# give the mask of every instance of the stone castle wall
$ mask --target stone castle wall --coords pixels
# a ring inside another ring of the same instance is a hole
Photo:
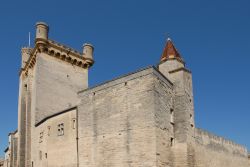
[[[174,114],[172,113],[173,105],[173,87],[169,82],[162,78],[158,75],[154,80],[154,91],[155,107],[154,112],[156,140],[156,166],[159,167],[171,166],[172,167],[174,164],[173,160],[174,158],[174,154],[172,150],[172,148],[174,145]]]
[[[83,91],[79,95],[81,99],[81,105],[78,107],[79,111],[79,153],[80,167],[87,166],[105,167],[120,166],[132,166],[136,167],[141,166],[147,167],[161,166],[165,166],[170,163],[171,159],[167,157],[170,145],[170,138],[173,134],[170,123],[170,109],[171,84],[153,68],[149,68],[133,74],[112,81],[91,89]]]
[[[54,116],[49,117],[44,121],[36,127],[34,128],[33,135],[33,143],[32,147],[33,147],[31,159],[31,164],[36,167],[43,167],[47,166],[60,167],[64,166],[67,167],[77,167],[77,137],[76,114],[76,108],[71,108],[73,109],[66,110]]]
[[[77,92],[88,87],[88,70],[73,65],[62,61],[50,56],[45,53],[39,53],[37,56],[34,78],[34,87],[35,91],[33,93],[33,103],[35,107],[35,124],[42,120],[48,116],[71,107],[75,106],[79,101],[77,96]]]
[[[195,136],[196,134],[195,143],[195,166],[198,167],[239,167],[237,166],[244,167],[248,167],[247,156],[247,152],[246,148],[240,145],[236,144],[229,140],[227,140],[221,137],[216,136],[210,133],[200,129],[196,129],[196,131]]]

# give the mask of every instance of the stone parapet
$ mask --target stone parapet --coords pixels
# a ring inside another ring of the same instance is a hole
[[[196,143],[207,146],[207,148],[213,149],[217,151],[222,151],[229,152],[235,155],[238,155],[246,157],[247,155],[247,151],[246,147],[243,146],[232,141],[219,136],[213,134],[204,130],[197,128],[196,127],[195,133],[195,137]]]

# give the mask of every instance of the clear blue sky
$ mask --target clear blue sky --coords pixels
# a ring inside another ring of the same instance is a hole
[[[153,65],[158,63],[168,34],[174,42],[187,64],[188,68],[192,70],[194,87],[196,126],[202,128],[246,146],[250,149],[250,49],[250,0],[209,0],[205,1],[197,0],[156,0],[100,0],[58,1],[46,0],[40,1],[14,0],[2,0],[0,7],[0,45],[1,49],[0,72],[1,77],[0,88],[1,95],[0,100],[1,109],[0,130],[0,153],[7,145],[7,133],[16,129],[17,125],[18,73],[20,66],[20,48],[28,45],[28,31],[32,36],[32,46],[35,31],[34,26],[37,21],[46,21],[50,26],[50,38],[73,47],[80,51],[83,42],[91,42],[95,47],[95,57],[96,63],[90,71],[90,85],[94,85],[149,65]]]

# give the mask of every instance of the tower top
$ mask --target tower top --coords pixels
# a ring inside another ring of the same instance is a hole
[[[184,61],[179,53],[175,47],[171,39],[169,38],[168,37],[167,42],[163,51],[163,53],[162,53],[160,62],[164,62],[170,59],[176,59],[184,64]]]

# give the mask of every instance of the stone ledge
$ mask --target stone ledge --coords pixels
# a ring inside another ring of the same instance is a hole
[[[130,73],[124,75],[111,80],[105,82],[95,86],[78,92],[79,95],[83,93],[92,92],[100,91],[107,88],[123,83],[128,81],[131,80],[144,76],[151,74],[153,74],[155,75],[162,80],[170,87],[172,88],[173,84],[170,80],[165,77],[157,68],[153,66],[149,66],[149,67],[144,68],[140,70]]]
[[[43,41],[43,44],[37,43],[34,48],[29,50],[29,54],[30,54],[29,58],[25,66],[19,71],[19,75],[23,74],[21,73],[24,72],[26,76],[28,74],[28,70],[34,66],[36,62],[36,57],[37,53],[45,53],[49,55],[62,60],[69,63],[83,68],[87,68],[91,67],[94,63],[94,60],[84,57],[84,54],[82,54],[79,52],[73,49],[62,44],[61,44],[49,39],[47,40],[41,39],[39,40]]]
[[[49,119],[64,113],[71,111],[75,109],[77,109],[77,107],[75,106],[73,107],[71,107],[64,110],[58,112],[50,115],[48,116],[47,116],[41,120],[39,122],[35,123],[35,127],[39,126],[40,125]]]

